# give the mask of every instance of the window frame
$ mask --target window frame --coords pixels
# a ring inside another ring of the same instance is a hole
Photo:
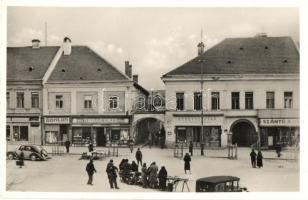
[[[293,108],[293,91],[284,91],[284,107],[285,109],[289,109]],[[286,100],[288,100],[289,104],[288,105],[290,106],[286,106],[287,104],[286,105]],[[292,95],[290,96],[287,97],[286,94],[288,93]]]
[[[194,100],[193,98],[194,106],[194,110],[197,111],[201,111],[203,107],[202,104],[203,104],[203,100],[202,93],[200,92],[194,92]]]
[[[266,109],[275,109],[275,91],[266,91]],[[269,99],[268,97],[269,96],[267,95],[272,93],[273,95],[273,99]],[[269,105],[271,105],[269,101],[272,100],[273,101],[272,106]]]
[[[185,97],[184,92],[176,92],[176,109],[177,111],[181,111],[185,110],[185,106],[184,103],[185,105],[184,95]],[[181,104],[182,106],[180,107],[183,107],[179,109],[180,105],[179,107],[180,104],[178,104],[181,99]],[[180,100],[178,97],[178,95],[181,95],[182,97]]]
[[[6,96],[7,108],[10,108],[10,93],[8,90],[6,93]]]
[[[109,109],[114,110],[119,108],[119,96],[115,95],[111,95],[110,97],[109,95]],[[111,104],[112,106],[111,102],[112,104],[111,100],[112,101],[114,102],[115,101],[110,99],[112,98],[116,98],[116,102],[115,100],[116,104],[116,107],[112,107]]]
[[[40,99],[39,92],[31,92],[31,108],[39,108],[40,106]],[[37,106],[33,106],[35,101],[32,100],[34,99],[33,96],[35,93],[37,96]]]
[[[92,109],[93,107],[93,96],[91,95],[84,95],[84,109]],[[91,97],[89,99],[85,98],[87,97]]]
[[[220,92],[218,91],[215,91],[211,92],[211,110],[220,110]],[[212,100],[216,100],[216,107],[215,109],[213,105],[214,101]],[[218,94],[218,97],[215,98],[214,95],[217,94]]]
[[[54,108],[61,110],[59,109],[64,109],[64,95],[60,94],[56,95],[55,96],[55,105],[56,107]],[[61,95],[61,98],[56,98],[59,97],[60,97]]]
[[[254,95],[253,91],[249,91],[245,92],[245,109],[248,110],[253,110],[254,108]],[[249,103],[248,105],[248,100],[247,95],[249,94],[253,95],[251,97],[251,107],[248,107]]]
[[[25,108],[25,92],[18,91],[20,92],[16,92],[16,108],[22,109]],[[19,95],[21,95],[22,94],[21,104],[22,104],[20,108],[19,104]]]
[[[240,108],[240,92],[236,91],[232,92],[231,93],[231,109],[234,110],[239,110]],[[237,105],[236,107],[233,107],[233,102],[235,98],[234,96],[233,98],[233,94],[238,94],[237,100],[238,98]]]

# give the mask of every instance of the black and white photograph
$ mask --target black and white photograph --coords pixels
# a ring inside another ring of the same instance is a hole
[[[283,196],[281,192],[299,193],[303,191],[301,160],[302,135],[306,133],[301,126],[300,107],[304,102],[300,101],[300,94],[305,93],[305,88],[300,88],[302,76],[300,57],[301,40],[300,33],[301,20],[299,7],[277,7],[210,6],[126,6],[64,5],[11,5],[6,1],[5,12],[5,30],[1,30],[5,36],[1,49],[1,108],[2,151],[4,174],[3,197],[8,199],[10,194],[20,193],[20,198],[26,198],[29,193],[40,194],[45,198],[44,193],[62,194],[82,192],[84,198],[89,194],[114,195],[129,194],[124,198],[134,198],[130,194],[137,193],[145,199],[173,195],[198,194],[200,199],[210,194],[234,194],[251,195],[255,193],[268,192]]]

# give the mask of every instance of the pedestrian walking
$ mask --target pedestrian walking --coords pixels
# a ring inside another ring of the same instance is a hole
[[[136,152],[135,157],[138,165],[139,167],[139,162],[141,167],[142,165],[142,153],[139,147]]]
[[[194,142],[190,141],[189,148],[189,152],[191,155],[192,157],[193,155],[193,143]]]
[[[186,175],[186,171],[189,170],[191,175],[190,162],[191,162],[191,158],[189,154],[187,153],[186,153],[183,160],[184,160],[184,170]]]
[[[65,142],[66,152],[69,153],[70,143],[70,141],[68,140]]]
[[[261,152],[262,151],[258,151],[257,158],[257,164],[258,168],[264,167],[263,166],[263,156]]]
[[[108,164],[107,163],[106,172],[109,180],[110,188],[112,188],[119,189],[117,185],[117,180],[116,182],[117,177],[118,169],[115,165],[114,167],[113,160],[110,160]]]
[[[278,158],[281,157],[281,152],[282,148],[280,143],[276,142],[278,143],[275,145],[275,148],[277,155]]]
[[[143,165],[141,171],[142,183],[142,187],[145,188],[147,187],[147,177],[148,175],[146,163],[143,163]]]
[[[167,171],[164,166],[162,166],[158,174],[159,184],[159,189],[165,191],[166,189],[167,175]]]
[[[148,171],[149,173],[149,186],[152,188],[156,188],[157,183],[157,179],[158,165],[157,167],[156,162],[153,162],[150,166]]]
[[[251,164],[253,168],[256,168],[256,155],[257,155],[254,150],[253,148],[250,154],[251,160]]]
[[[204,143],[202,141],[200,145],[201,149],[201,156],[204,156]]]
[[[89,153],[90,151],[91,153],[94,149],[92,142],[90,142],[88,146]]]
[[[93,161],[91,158],[88,164],[87,163],[86,169],[88,176],[88,180],[87,184],[89,185],[93,185],[93,175],[95,171],[95,173],[97,172],[94,166]]]
[[[19,161],[19,168],[23,168],[21,167],[24,166],[24,153],[21,149],[21,154],[20,152],[18,163]]]
[[[166,146],[165,145],[166,134],[165,129],[163,125],[160,131],[160,141],[161,147],[162,149]]]
[[[133,147],[134,143],[132,139],[131,139],[129,140],[128,141],[128,145],[131,153],[133,153],[133,151],[134,145]]]

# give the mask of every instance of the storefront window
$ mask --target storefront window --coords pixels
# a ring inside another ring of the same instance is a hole
[[[176,133],[176,141],[179,142],[185,142],[187,141],[186,134],[186,128],[182,127],[178,127]]]
[[[17,102],[17,108],[24,108],[24,93],[22,92],[17,92],[17,100],[16,98]]]
[[[13,140],[16,141],[28,141],[28,126],[13,126]]]
[[[37,92],[32,92],[31,95],[31,107],[34,108],[39,108],[39,93]]]
[[[92,141],[91,128],[92,127],[77,127],[79,128],[75,127],[77,128],[73,128],[73,143],[76,145],[81,145],[83,146],[89,144],[89,143],[94,141]]]
[[[58,132],[56,131],[46,131],[46,143],[53,144],[51,143],[56,143],[58,140]]]

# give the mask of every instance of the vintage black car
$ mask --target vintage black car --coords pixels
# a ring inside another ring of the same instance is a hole
[[[239,185],[240,178],[233,176],[210,176],[212,177],[207,177],[198,179],[196,182],[196,192],[240,192],[247,191],[247,189],[245,188],[241,188]]]
[[[19,157],[21,153],[22,150],[24,154],[24,159],[33,160],[31,161],[42,160],[46,160],[50,158],[48,155],[47,151],[40,146],[36,145],[22,145],[14,151],[8,151],[7,154],[7,159],[10,160],[15,159],[19,159]]]

